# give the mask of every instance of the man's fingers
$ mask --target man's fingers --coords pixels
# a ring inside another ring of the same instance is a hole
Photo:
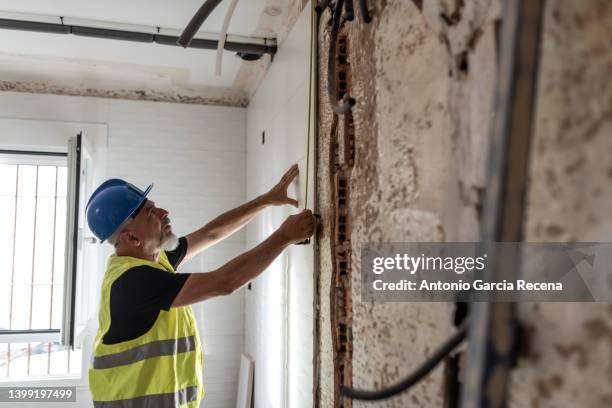
[[[292,182],[299,173],[299,169],[297,164],[295,164],[285,173],[281,180],[281,183],[287,185]]]
[[[287,204],[293,205],[294,207],[298,207],[298,201],[294,199],[288,198],[287,200]]]
[[[298,172],[297,170],[295,171],[285,175],[282,180],[281,182],[282,184],[287,186],[295,179],[298,174]]]
[[[282,179],[286,179],[290,177],[298,170],[297,165],[293,165],[286,171],[282,178]]]

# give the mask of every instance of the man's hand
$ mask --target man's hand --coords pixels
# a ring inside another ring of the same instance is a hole
[[[304,210],[298,214],[294,215],[288,217],[279,228],[279,232],[287,239],[290,244],[301,242],[313,235],[315,226],[315,219],[311,211],[312,210]]]
[[[277,185],[276,185],[268,192],[264,195],[267,203],[273,205],[280,205],[289,204],[298,207],[298,201],[294,199],[288,197],[287,192],[288,187],[295,178],[299,173],[298,165],[294,164],[283,176]]]
[[[315,225],[314,216],[310,210],[305,210],[300,213],[288,217],[278,229],[259,245],[228,262],[216,270],[208,273],[192,273],[188,278],[172,303],[172,307],[179,307],[199,302],[217,296],[228,295],[262,273],[288,245],[302,241],[313,234]]]

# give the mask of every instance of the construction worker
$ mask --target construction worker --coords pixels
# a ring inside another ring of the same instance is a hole
[[[178,274],[174,271],[183,263],[206,248],[234,233],[267,206],[289,204],[297,207],[297,201],[287,196],[287,188],[299,172],[295,164],[270,191],[218,217],[192,233],[180,238],[173,233],[168,212],[146,198],[153,185],[143,191],[121,179],[106,180],[92,195],[86,209],[89,228],[102,241],[108,241],[116,249],[109,259],[101,290],[98,333],[95,340],[92,366],[89,371],[89,383],[95,407],[198,407],[203,396],[202,379],[202,354],[196,322],[190,305],[217,296],[227,295],[259,275],[288,245],[302,241],[314,234],[314,218],[309,209],[288,217],[278,229],[259,245],[211,272]]]

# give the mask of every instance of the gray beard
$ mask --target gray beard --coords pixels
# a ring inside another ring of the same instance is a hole
[[[170,233],[170,235],[166,236],[162,241],[160,246],[162,250],[167,251],[171,251],[177,248],[179,241],[178,237],[173,233]]]

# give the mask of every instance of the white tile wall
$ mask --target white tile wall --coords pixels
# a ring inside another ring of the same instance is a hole
[[[313,259],[312,246],[293,246],[278,257],[274,264],[254,281],[251,290],[246,290],[245,350],[255,361],[254,399],[255,407],[313,407]],[[267,74],[248,107],[247,134],[247,200],[268,190],[294,162],[299,164],[300,175],[289,191],[290,195],[297,197],[301,208],[305,208],[307,142],[310,9],[306,7],[286,41],[280,48]],[[296,209],[287,206],[267,209],[256,217],[247,227],[246,236],[247,247],[253,247],[267,237],[289,214],[296,213]],[[314,166],[312,160],[314,152],[311,141],[308,208],[312,208]],[[265,144],[261,144],[261,135],[265,130]]]
[[[10,127],[14,121],[24,120],[42,123],[57,123],[68,122],[103,124],[108,127],[108,140],[106,176],[124,178],[143,188],[153,181],[155,185],[150,196],[159,205],[169,210],[175,231],[179,234],[189,233],[222,212],[244,203],[246,187],[246,109],[63,96],[0,92],[0,123]],[[244,290],[240,289],[231,295],[202,303],[194,307],[205,349],[204,379],[206,393],[202,407],[231,407],[235,404],[240,354],[244,347]],[[210,270],[221,265],[244,251],[246,234],[242,231],[186,263],[179,271],[198,272]],[[0,134],[0,145],[9,139]],[[90,406],[85,400],[81,406]]]

